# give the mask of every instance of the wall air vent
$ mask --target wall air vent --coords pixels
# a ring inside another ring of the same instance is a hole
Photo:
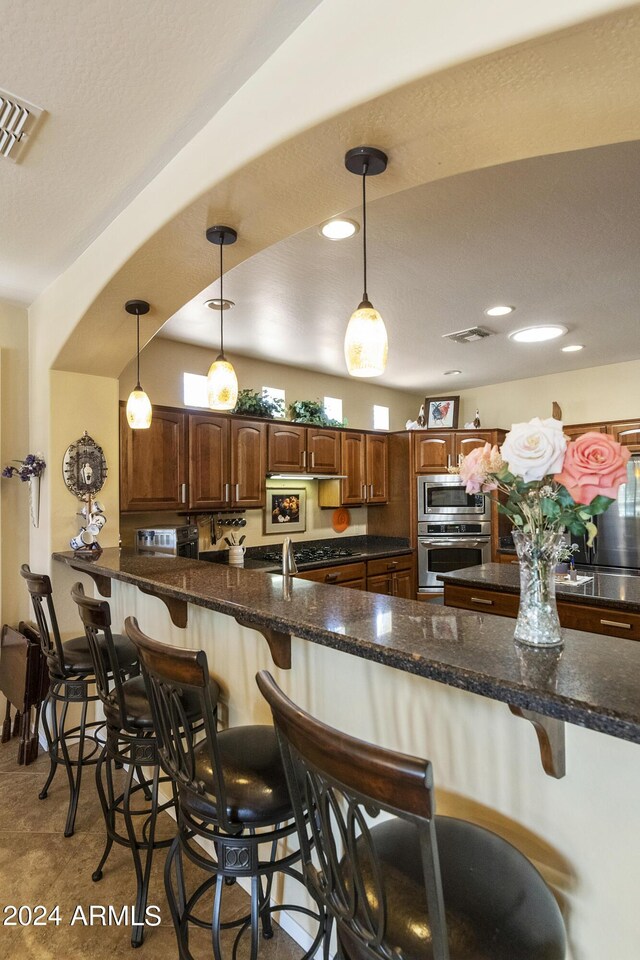
[[[0,156],[15,162],[19,161],[32,137],[43,112],[41,108],[35,106],[23,100],[19,100],[14,96],[0,89]]]
[[[478,326],[447,334],[442,336],[445,339],[459,343],[468,343],[478,341],[486,338],[492,336],[493,332],[483,327]]]

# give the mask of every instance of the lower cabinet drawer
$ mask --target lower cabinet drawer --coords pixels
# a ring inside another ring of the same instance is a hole
[[[367,566],[367,571],[369,576],[389,575],[400,571],[411,570],[413,565],[413,554],[409,553],[404,555],[386,557],[368,561]]]
[[[444,593],[444,605],[475,611],[482,611],[496,615],[516,618],[519,605],[519,597],[516,595],[481,589],[475,589],[445,584]]]
[[[309,571],[298,574],[299,578],[321,583],[353,586],[358,589],[365,589],[366,577],[366,569],[364,561],[359,563],[346,564]]]
[[[573,629],[611,636],[622,637],[633,640],[640,640],[640,615],[619,610],[601,607],[577,605],[560,601],[558,605],[559,616],[562,626]]]

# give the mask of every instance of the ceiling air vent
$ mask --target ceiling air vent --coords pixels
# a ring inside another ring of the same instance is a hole
[[[443,335],[443,339],[447,339],[459,343],[466,343],[478,341],[491,336],[493,332],[483,327],[477,326],[466,329],[449,334]]]
[[[32,136],[43,110],[4,91],[0,90],[0,156],[13,161],[18,162]]]

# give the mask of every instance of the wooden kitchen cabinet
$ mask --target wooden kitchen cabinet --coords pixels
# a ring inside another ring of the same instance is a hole
[[[189,461],[189,508],[196,509],[251,508],[265,506],[266,443],[266,423],[233,419],[220,415],[195,415],[191,414],[188,423]]]
[[[362,590],[366,590],[366,566],[364,562],[357,562],[318,569],[296,574],[298,578],[331,585],[337,585]]]
[[[586,423],[588,424],[570,425],[563,425],[563,432],[572,440],[587,432],[593,432],[606,433],[607,429],[606,425],[599,423]]]
[[[640,422],[636,421],[628,422],[610,423],[607,427],[607,432],[617,441],[628,448],[633,453],[640,453]]]
[[[449,432],[430,432],[413,432],[413,452],[415,469],[415,473],[446,473],[447,467],[451,465],[454,451],[453,433]]]
[[[371,592],[394,596],[409,599],[415,599],[415,566],[414,557],[412,553],[402,555],[369,560],[367,564],[367,590]]]
[[[186,414],[180,411],[154,406],[151,426],[147,429],[132,430],[127,423],[125,403],[120,406],[120,507],[122,512],[166,510],[177,510],[187,505],[187,467]]]
[[[468,455],[474,449],[484,446],[487,442],[491,444],[498,442],[496,438],[496,431],[479,431],[474,430],[473,433],[454,433],[454,440],[453,462],[457,465],[459,457]]]
[[[365,434],[348,431],[342,433],[341,439],[342,453],[342,471],[347,477],[341,481],[341,497],[343,506],[352,505],[386,503],[388,499],[388,442],[387,435]]]
[[[306,427],[288,423],[278,424],[269,423],[268,428],[268,472],[273,473],[298,473],[302,475],[306,473],[329,474],[340,473],[340,433],[337,431],[314,427]]]

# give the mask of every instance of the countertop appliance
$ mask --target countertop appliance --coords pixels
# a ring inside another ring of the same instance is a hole
[[[168,525],[159,525],[152,528],[137,529],[135,535],[135,545],[137,553],[149,555],[166,555],[183,557],[193,559],[198,559],[198,529],[197,525],[172,526]]]
[[[417,480],[418,521],[423,522],[439,520],[451,522],[458,520],[462,522],[491,522],[491,501],[489,496],[481,493],[475,494],[468,494],[458,474],[421,475]]]
[[[298,567],[310,564],[324,563],[336,559],[341,559],[358,556],[358,552],[342,547],[337,547],[325,546],[321,547],[315,546],[309,546],[302,543],[292,545],[295,562]],[[264,559],[280,565],[282,560],[282,555],[281,550],[277,551],[274,550],[261,554]]]
[[[576,564],[591,566],[605,572],[626,574],[640,572],[640,455],[635,455],[627,463],[627,481],[620,486],[617,499],[606,512],[593,518],[598,530],[592,547],[586,547],[586,538],[573,536],[572,541],[578,544],[580,549],[576,556]]]
[[[454,517],[441,515],[438,520],[418,522],[418,593],[427,593],[442,590],[442,584],[436,578],[438,574],[491,562],[491,524],[489,520],[472,520],[463,522]]]

